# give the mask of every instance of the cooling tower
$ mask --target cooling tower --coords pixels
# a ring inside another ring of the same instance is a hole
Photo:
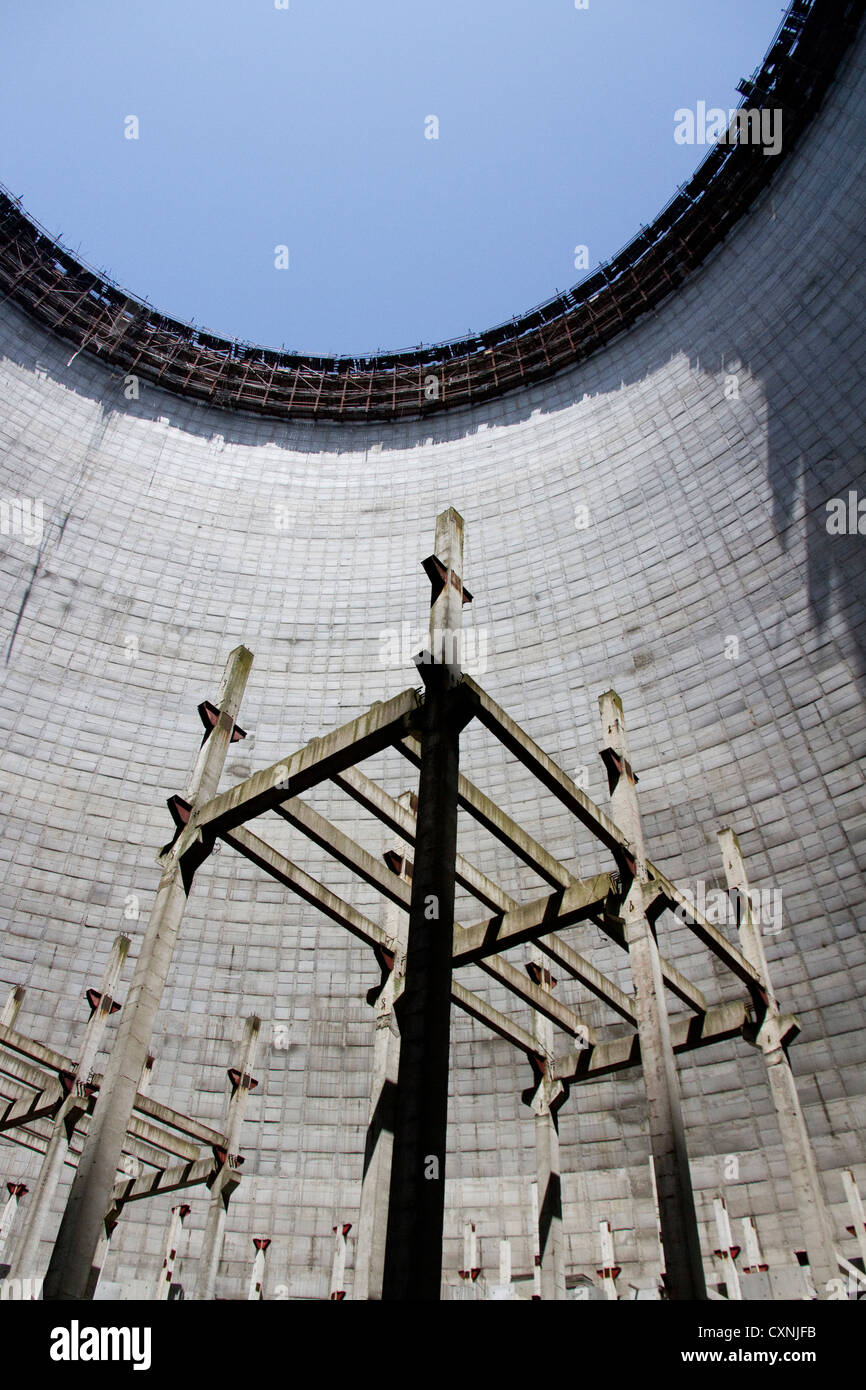
[[[684,192],[693,221],[663,270],[650,272],[651,241],[628,252],[628,287],[613,285],[622,266],[509,341],[494,334],[428,358],[306,364],[183,337],[170,320],[115,319],[115,337],[80,328],[105,305],[57,249],[68,315],[52,308],[24,269],[51,260],[38,232],[3,270],[0,497],[9,500],[2,550],[2,991],[25,987],[16,1030],[73,1059],[116,934],[133,941],[117,995],[123,1001],[160,876],[155,857],[174,830],[165,801],[185,790],[202,738],[198,704],[214,700],[228,652],[242,643],[255,654],[239,721],[248,737],[230,746],[223,789],[420,681],[412,659],[426,628],[435,517],[452,505],[465,519],[470,673],[593,800],[608,806],[597,697],[614,687],[627,713],[648,854],[677,883],[708,894],[725,886],[716,831],[733,826],[764,907],[763,940],[780,1006],[800,1023],[790,1058],[841,1250],[855,1257],[842,1172],[865,1184],[864,1105],[866,626],[863,609],[866,542],[855,521],[864,481],[864,40],[857,6],[830,5],[801,50],[820,77],[793,146],[778,162],[752,151],[753,188],[734,177]],[[349,1224],[344,1286],[351,1299],[375,1027],[367,995],[382,979],[373,951],[224,846],[196,874],[153,1036],[151,1097],[220,1131],[246,1016],[263,1020],[242,1140],[243,1176],[228,1209],[216,1296],[246,1297],[256,1238],[266,1238],[269,1298],[329,1298],[336,1228]],[[528,1298],[534,1262],[532,1073],[521,1052],[453,1010],[444,1252],[445,1295],[464,1294],[464,1228],[474,1222],[481,1281],[497,1282],[500,1240],[510,1239],[515,1288]],[[804,1245],[761,1053],[738,1036],[680,1056],[678,1069],[702,1246],[711,1283],[720,1195],[734,1224],[753,1218],[766,1264],[794,1275]],[[659,1254],[640,1068],[573,1087],[559,1114],[566,1279],[570,1295],[597,1277],[600,1222],[610,1223],[621,1292],[655,1283]],[[482,730],[468,729],[462,770],[577,877],[611,867],[584,829]],[[175,1194],[128,1206],[111,1239],[99,1296],[153,1296]],[[275,817],[267,838],[373,920],[383,912],[378,893]],[[737,982],[683,924],[667,916],[658,943],[714,1005],[742,996]],[[460,820],[459,851],[521,902],[543,891],[536,875],[473,822]],[[395,837],[331,783],[309,801],[381,862]],[[41,1163],[35,1129],[0,1139],[0,1178],[33,1186]],[[173,1278],[192,1294],[208,1201],[194,1188]],[[629,957],[588,923],[568,937],[626,990]],[[395,798],[416,788],[416,771],[393,751],[363,765]],[[558,991],[594,1029],[626,1033],[601,1000],[563,979]],[[473,966],[464,982],[528,1028],[532,1011]],[[74,1169],[66,1164],[41,1247],[46,1266]],[[459,889],[456,915],[465,923],[485,914]],[[24,216],[6,200],[6,224],[24,246]],[[842,499],[846,524],[828,530],[832,499]]]

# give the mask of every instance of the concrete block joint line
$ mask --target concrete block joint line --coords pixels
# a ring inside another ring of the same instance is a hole
[[[866,1049],[860,979],[866,965],[862,743],[866,724],[866,540],[859,531],[866,387],[861,275],[866,149],[839,136],[866,120],[866,42],[859,5],[816,0],[803,79],[778,160],[751,151],[762,172],[710,243],[698,213],[683,227],[683,260],[649,313],[636,314],[637,262],[595,303],[618,329],[567,345],[579,304],[527,339],[526,373],[494,388],[479,344],[462,398],[450,363],[434,396],[408,366],[394,417],[384,395],[340,413],[328,381],[287,365],[270,411],[239,410],[201,384],[223,359],[204,343],[184,394],[175,339],[138,398],[117,389],[130,341],[87,347],[60,280],[45,300],[12,284],[24,213],[0,199],[0,497],[40,500],[39,543],[3,534],[4,663],[0,679],[4,830],[0,871],[0,1132],[26,1127],[34,1147],[3,1145],[0,1257],[31,1296],[68,1300],[116,1295],[318,1299],[629,1296],[750,1297],[760,1280],[780,1298],[847,1296],[864,1251],[862,1118]],[[380,656],[381,635],[425,618],[429,582],[432,661],[399,665]],[[461,670],[457,631],[484,631],[484,673]],[[82,990],[122,1006],[89,1029]],[[254,1063],[239,1022],[260,1019]],[[726,892],[733,911],[716,919],[707,905]],[[238,815],[244,797],[255,801],[257,825]],[[749,903],[773,902],[772,929]],[[141,1195],[162,1163],[158,1196]]]

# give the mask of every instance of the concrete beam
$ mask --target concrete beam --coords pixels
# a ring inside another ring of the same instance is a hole
[[[390,949],[393,943],[385,931],[377,924],[325,887],[296,865],[248,830],[239,827],[231,831],[223,832],[221,838],[229,845],[281,883],[366,944],[376,949]]]
[[[416,814],[407,806],[403,806],[358,769],[353,768],[332,778],[334,783],[403,839],[410,847],[415,845]],[[456,858],[456,879],[458,884],[493,911],[506,911],[513,905],[513,900],[495,883],[484,875],[459,853]]]
[[[675,1053],[687,1052],[723,1041],[742,1037],[744,1029],[752,1022],[750,1006],[741,1000],[708,1009],[705,1015],[670,1020],[671,1045]],[[558,1058],[554,1067],[554,1074],[570,1084],[595,1081],[606,1075],[641,1065],[640,1035],[633,1033],[619,1039],[604,1042]]]
[[[517,759],[579,820],[587,827],[600,842],[613,851],[630,850],[630,843],[620,828],[557,765],[486,693],[474,680],[467,676],[465,683],[474,702],[476,717],[500,742]]]
[[[611,875],[603,874],[584,882],[575,882],[566,889],[524,905],[518,906],[468,927],[455,927],[454,966],[480,962],[484,957],[512,946],[546,936],[556,929],[564,929],[585,920],[599,911],[612,889]],[[595,971],[596,983],[601,987],[605,978]]]
[[[362,715],[321,738],[312,739],[305,747],[213,798],[190,816],[189,833],[206,832],[211,835],[221,835],[327,780],[405,738],[418,725],[421,703],[415,689],[409,689],[384,703],[378,702]]]
[[[133,1179],[121,1180],[115,1184],[109,1209],[109,1213],[119,1213],[125,1205],[152,1197],[206,1183],[218,1171],[219,1162],[214,1156],[210,1156],[181,1164]]]
[[[489,957],[478,962],[480,968],[528,1004],[535,1010],[571,1036],[581,1040],[583,1046],[595,1046],[597,1036],[579,1017],[573,1010],[534,983],[512,963],[500,957]]]

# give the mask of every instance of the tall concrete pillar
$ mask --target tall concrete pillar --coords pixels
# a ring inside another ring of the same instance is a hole
[[[198,1302],[214,1300],[216,1282],[223,1246],[226,1217],[230,1200],[238,1181],[236,1166],[247,1100],[250,1092],[258,1083],[252,1078],[261,1020],[253,1014],[245,1023],[239,1066],[228,1071],[232,1089],[228,1107],[226,1130],[226,1150],[218,1154],[220,1165],[210,1184],[211,1195],[196,1278],[195,1298]]]
[[[616,1280],[621,1271],[615,1262],[615,1249],[613,1233],[608,1221],[604,1220],[599,1223],[599,1230],[601,1254],[601,1267],[598,1272],[606,1299],[614,1302],[618,1299]]]
[[[334,1246],[329,1297],[330,1301],[343,1301],[346,1297],[345,1277],[347,1250],[347,1235],[352,1228],[351,1223],[343,1223],[332,1228],[334,1236]]]
[[[736,1261],[741,1248],[734,1244],[729,1217],[724,1199],[720,1197],[714,1200],[714,1215],[719,1245],[714,1254],[718,1262],[729,1300],[742,1301],[742,1293]]]
[[[30,1190],[22,1183],[7,1182],[8,1198],[0,1215],[0,1263],[4,1263],[4,1257],[16,1219],[21,1199]]]
[[[385,900],[381,922],[395,946],[395,954],[382,959],[382,964],[387,973],[380,989],[371,990],[368,996],[376,1008],[370,1108],[365,1149],[355,1261],[353,1300],[379,1301],[382,1297],[400,1049],[400,1039],[395,1006],[404,984],[407,920],[405,912],[390,900]],[[398,838],[385,857],[389,867],[406,883],[412,878],[407,842]],[[398,798],[409,809],[415,800],[414,793],[406,792]]]
[[[530,1196],[532,1219],[533,1284],[532,1301],[540,1301],[542,1297],[541,1288],[541,1257],[539,1247],[539,1212],[540,1206],[537,1179],[533,1179],[530,1185]]]
[[[480,1274],[480,1268],[478,1260],[478,1246],[475,1222],[468,1219],[464,1224],[463,1259],[463,1267],[458,1271],[464,1282],[475,1282]]]
[[[120,1008],[115,999],[119,978],[131,944],[128,937],[119,934],[115,939],[103,976],[100,991],[87,991],[91,1014],[86,1028],[80,1055],[73,1072],[60,1078],[67,1094],[53,1121],[46,1150],[11,1264],[10,1277],[21,1280],[34,1279],[42,1272],[41,1240],[49,1222],[53,1202],[59,1186],[76,1126],[86,1111],[93,1092],[89,1080],[109,1016]],[[105,1232],[103,1218],[97,1238]]]
[[[499,1286],[504,1289],[510,1289],[512,1282],[512,1253],[510,1240],[506,1238],[499,1241]]]
[[[743,1231],[746,1262],[743,1268],[744,1273],[766,1272],[770,1266],[764,1261],[760,1245],[756,1226],[752,1217],[748,1216],[741,1219],[741,1223]]]
[[[264,1297],[263,1289],[266,1253],[271,1242],[270,1238],[254,1238],[253,1243],[256,1251],[250,1281],[248,1293],[248,1301],[262,1301]]]
[[[655,1175],[655,1168],[652,1153],[648,1157],[656,1230],[658,1253],[658,1288],[660,1296],[666,1294],[666,1277],[664,1248],[662,1240],[658,1193]]]
[[[437,518],[435,552],[424,565],[432,583],[429,659],[419,662],[425,688],[421,727],[421,760],[415,856],[407,942],[405,984],[396,1008],[401,1040],[383,1290],[384,1300],[436,1301],[441,1297],[442,1251],[450,1038],[450,1003],[453,943],[459,749],[460,732],[468,718],[460,693],[459,637],[461,632],[463,521],[452,508]]]
[[[99,1097],[68,1200],[45,1281],[44,1299],[79,1300],[92,1298],[98,1276],[96,1254],[140,1080],[147,1061],[153,1030],[191,884],[192,866],[183,863],[174,845],[162,855],[163,873],[139,955],[117,1037],[108,1062]],[[201,747],[188,789],[188,802],[193,810],[216,793],[252,661],[252,654],[241,646],[230,654],[217,701],[220,715]]]
[[[866,1272],[866,1214],[863,1202],[854,1174],[851,1170],[843,1170],[842,1174],[843,1184],[853,1223],[850,1229],[858,1242],[864,1270]]]
[[[538,1232],[537,1236],[539,1297],[544,1301],[564,1301],[566,1294],[564,1249],[562,1227],[562,1205],[560,1159],[557,1112],[566,1095],[561,1081],[550,1080],[549,1065],[555,1055],[553,1022],[544,1015],[534,1011],[534,1032],[545,1061],[530,1103],[534,1116],[538,1208],[537,1212]],[[540,951],[533,949],[533,958],[526,967],[531,979],[545,992],[552,993],[556,982],[544,964],[544,958]]]
[[[632,768],[622,703],[615,691],[608,691],[599,698],[604,742],[602,754],[608,774],[613,819],[631,844],[631,857],[621,856],[619,866],[622,882],[622,911],[634,988],[643,1077],[647,1096],[650,1140],[654,1162],[669,1298],[677,1300],[704,1300],[707,1296],[676,1067],[655,933],[646,913],[649,905],[648,873],[636,791],[637,779]]]
[[[738,929],[742,951],[763,981],[765,999],[755,1001],[765,1010],[755,1041],[763,1054],[783,1148],[791,1181],[800,1232],[807,1249],[812,1278],[819,1300],[828,1299],[839,1273],[838,1256],[831,1218],[798,1096],[795,1079],[784,1046],[778,1005],[769,974],[759,925],[754,920],[746,872],[736,833],[726,828],[719,835],[728,887],[738,905]]]
[[[180,1204],[172,1207],[165,1249],[165,1254],[158,1282],[156,1297],[157,1301],[168,1301],[170,1297],[170,1291],[173,1278],[179,1240],[179,1236],[183,1223],[192,1208],[187,1204]]]

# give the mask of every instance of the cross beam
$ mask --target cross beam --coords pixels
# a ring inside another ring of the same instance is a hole
[[[315,738],[297,752],[259,772],[227,791],[213,797],[191,816],[188,827],[190,842],[198,831],[217,836],[233,829],[347,769],[397,743],[417,727],[421,702],[415,689],[409,689],[383,703],[374,703],[365,713],[322,738]]]

